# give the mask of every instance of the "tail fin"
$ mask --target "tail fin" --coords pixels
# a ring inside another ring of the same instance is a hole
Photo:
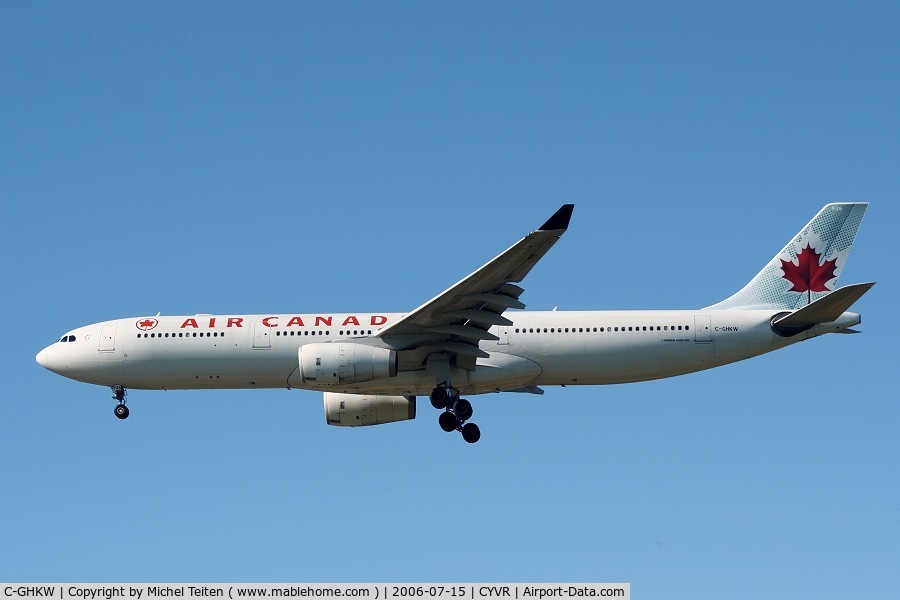
[[[762,309],[795,310],[829,294],[834,290],[853,243],[856,233],[869,203],[833,203],[825,206],[745,287],[729,298],[707,308],[712,309]]]

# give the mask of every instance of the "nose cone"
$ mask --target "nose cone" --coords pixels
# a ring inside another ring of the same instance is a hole
[[[36,355],[36,362],[43,367],[57,374],[64,374],[67,369],[60,358],[58,350],[54,345],[45,348]]]
[[[47,347],[39,352],[36,356],[36,362],[43,367],[49,369],[50,347]]]

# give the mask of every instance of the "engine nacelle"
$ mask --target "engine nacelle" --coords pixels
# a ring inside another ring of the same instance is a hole
[[[390,349],[352,343],[314,343],[302,345],[299,349],[299,359],[300,375],[302,383],[323,384],[349,384],[389,378],[397,375],[398,367],[397,352]]]
[[[329,425],[340,426],[368,426],[414,419],[416,411],[416,397],[367,395],[362,395],[326,392],[324,396],[324,402],[326,421]]]

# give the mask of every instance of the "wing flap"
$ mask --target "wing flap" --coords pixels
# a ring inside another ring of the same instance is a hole
[[[494,325],[503,326],[508,326],[513,324],[513,322],[500,314],[486,310],[464,309],[465,310],[452,311],[445,314],[452,319],[461,319],[470,320],[490,326]]]
[[[445,341],[434,345],[440,350],[456,353],[475,358],[488,358],[490,355],[476,346],[461,342],[449,341]]]
[[[483,329],[471,326],[452,324],[433,327],[428,327],[424,330],[430,333],[440,333],[454,335],[467,339],[476,340],[488,340],[495,341],[500,338]]]

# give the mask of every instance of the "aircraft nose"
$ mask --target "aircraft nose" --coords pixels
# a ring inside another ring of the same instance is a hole
[[[49,360],[50,348],[48,347],[40,351],[36,356],[36,362],[41,366],[45,368],[49,368]]]
[[[55,373],[60,373],[65,370],[65,366],[62,363],[54,346],[48,346],[38,353],[35,358],[37,363],[43,367]]]

